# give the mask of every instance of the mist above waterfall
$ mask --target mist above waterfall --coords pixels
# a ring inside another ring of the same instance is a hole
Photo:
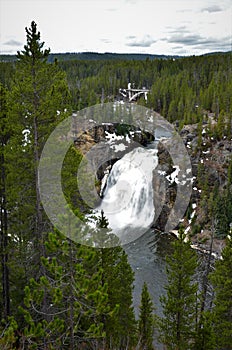
[[[110,174],[108,178],[103,200],[97,210],[103,210],[109,222],[110,227],[116,235],[120,238],[121,242],[125,244],[137,238],[147,231],[153,222],[155,211],[153,201],[153,196],[152,175],[154,168],[158,165],[157,150],[155,149],[148,149],[141,147],[137,147],[125,155],[113,165]]]

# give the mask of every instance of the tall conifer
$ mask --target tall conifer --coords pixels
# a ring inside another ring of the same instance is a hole
[[[106,315],[103,315],[104,324],[104,328],[106,332],[106,342],[109,348],[122,349],[132,349],[136,342],[136,324],[133,305],[133,292],[134,274],[131,267],[128,262],[127,255],[121,246],[116,246],[109,248],[103,248],[99,249],[97,258],[98,260],[99,267],[101,267],[103,272],[102,276],[103,282],[107,284],[108,288],[108,301],[111,312]],[[108,227],[108,221],[103,212],[98,222],[99,227],[108,229],[108,241],[115,244],[120,241],[111,231]],[[103,239],[107,244],[107,238]]]
[[[152,350],[154,349],[152,343],[153,343],[154,323],[154,316],[153,312],[154,310],[150,295],[148,289],[147,285],[148,284],[144,283],[141,296],[140,314],[139,317],[139,339],[140,349],[145,350]]]
[[[226,245],[222,253],[222,259],[217,261],[215,265],[215,269],[211,275],[211,279],[214,289],[215,293],[215,297],[213,313],[213,318],[214,328],[216,339],[217,349],[225,349],[229,350],[232,349],[232,234],[229,234],[226,241]]]
[[[11,223],[10,227],[17,241],[24,242],[24,252],[28,250],[27,242],[33,242],[35,250],[32,255],[38,259],[33,261],[39,265],[39,256],[43,256],[43,233],[49,230],[49,224],[44,214],[40,199],[39,187],[38,168],[41,152],[46,141],[51,132],[57,124],[65,115],[69,101],[69,94],[65,76],[56,63],[54,64],[48,64],[49,49],[43,49],[44,43],[40,41],[40,32],[38,32],[36,23],[33,21],[30,28],[26,28],[27,42],[22,52],[18,52],[16,69],[8,102],[9,108],[8,121],[12,129],[12,135],[9,142],[7,152],[8,174],[8,191],[11,202]]]
[[[173,242],[173,248],[174,250],[171,256],[167,257],[167,273],[168,283],[166,287],[167,295],[160,298],[163,308],[164,316],[161,321],[160,325],[161,335],[161,339],[168,349],[184,350],[189,349],[190,345],[194,340],[196,301],[197,285],[194,281],[194,276],[197,265],[197,258],[195,253],[190,246],[190,242],[186,242],[186,236],[181,228],[179,231],[179,238]]]
[[[9,125],[7,123],[7,92],[1,83],[0,86],[0,127],[1,131],[0,140],[0,161],[1,165],[0,174],[0,243],[1,265],[1,288],[2,286],[1,292],[2,296],[0,306],[0,316],[6,318],[10,313],[10,294],[9,271],[8,263],[9,253],[8,221],[7,199],[6,188],[6,178],[5,149],[6,146],[9,141],[10,135]]]
[[[10,138],[5,147],[6,181],[6,193],[8,205],[8,235],[11,241],[10,271],[13,284],[11,290],[12,309],[16,313],[18,305],[22,304],[24,296],[24,287],[28,284],[31,277],[38,278],[46,273],[40,257],[45,256],[44,240],[51,227],[50,223],[45,214],[40,200],[38,170],[40,156],[45,142],[55,127],[65,116],[69,109],[69,93],[65,75],[59,68],[57,63],[48,64],[49,49],[43,49],[45,43],[40,41],[40,32],[38,32],[36,23],[32,22],[30,28],[26,28],[26,44],[22,52],[18,52],[15,70],[7,100],[8,105],[7,112],[7,126],[11,131]],[[46,314],[47,304],[45,295],[42,313]]]

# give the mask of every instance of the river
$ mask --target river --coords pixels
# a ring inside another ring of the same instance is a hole
[[[162,308],[159,297],[165,293],[164,287],[167,282],[165,267],[165,256],[170,253],[170,244],[173,239],[170,235],[161,233],[150,229],[142,236],[135,241],[128,244],[124,248],[128,256],[128,260],[135,274],[133,297],[133,301],[136,317],[138,319],[141,294],[143,283],[146,282],[148,287],[149,292],[155,308],[155,312],[158,316],[162,316]],[[163,346],[158,341],[155,333],[154,345],[156,350],[162,350]]]
[[[138,147],[129,152],[114,164],[109,175],[101,204],[98,210],[103,210],[106,216],[109,221],[109,225],[120,239],[128,256],[128,260],[135,274],[133,300],[136,318],[138,319],[141,294],[143,283],[147,283],[150,295],[154,305],[156,314],[162,317],[162,309],[160,301],[160,296],[165,292],[164,287],[167,282],[165,268],[165,257],[170,251],[170,243],[173,238],[171,235],[156,231],[149,227],[153,224],[155,210],[153,202],[153,192],[152,181],[153,171],[158,164],[157,149],[157,142],[153,142],[148,149],[143,147]],[[155,340],[156,349],[162,349],[161,345]]]

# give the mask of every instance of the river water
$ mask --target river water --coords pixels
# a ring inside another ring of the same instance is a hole
[[[164,287],[167,282],[165,267],[165,256],[170,253],[170,245],[172,238],[170,235],[161,233],[150,229],[141,237],[135,241],[128,244],[124,248],[128,256],[129,262],[135,274],[133,297],[133,301],[136,318],[138,318],[142,287],[144,282],[146,281],[153,304],[155,308],[155,312],[158,316],[162,316],[162,309],[159,297],[165,293]],[[155,334],[154,345],[157,350],[163,350],[163,345],[159,343],[156,332]]]
[[[115,234],[119,237],[128,256],[129,262],[135,274],[133,297],[136,318],[138,318],[141,294],[143,283],[146,282],[154,305],[156,314],[162,317],[162,308],[160,302],[160,297],[165,291],[164,287],[167,282],[165,268],[165,256],[170,253],[170,244],[173,237],[150,228],[154,219],[155,208],[153,202],[153,188],[152,183],[153,171],[158,164],[157,149],[157,143],[153,142],[148,149],[143,147],[139,147],[126,154],[114,164],[109,175],[101,204],[98,209],[103,211],[109,221],[109,225]],[[162,349],[161,345],[155,340],[155,345],[157,349]]]
[[[162,316],[162,310],[159,298],[164,292],[164,286],[167,282],[165,268],[165,256],[170,250],[170,237],[167,235],[150,229],[141,237],[137,240],[123,247],[128,255],[129,262],[135,274],[134,301],[136,316],[138,316],[140,301],[142,287],[144,282],[146,282],[152,299],[158,315]]]

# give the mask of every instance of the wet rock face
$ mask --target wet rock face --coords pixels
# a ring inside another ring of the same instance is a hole
[[[133,141],[137,142],[144,146],[145,146],[150,142],[154,140],[154,136],[148,132],[140,130],[141,129],[126,124],[110,123],[103,123],[100,125],[98,125],[84,132],[75,139],[76,144],[80,144],[86,141],[88,141],[87,134],[91,140],[91,142],[97,143],[106,140],[106,135],[109,134],[113,134],[125,136],[128,135],[129,138],[133,139]]]
[[[159,141],[158,148],[158,152],[157,152],[159,168],[161,171],[165,171],[167,174],[167,175],[171,173],[172,168],[173,164],[172,159],[169,153],[162,143],[160,142]]]
[[[176,186],[171,186],[166,177],[172,173],[173,169],[173,163],[170,154],[161,142],[159,142],[157,155],[158,159],[158,165],[153,173],[153,181],[154,199],[155,217],[153,227],[160,231],[164,231],[168,219],[175,200],[176,194]]]
[[[107,169],[111,169],[114,163],[118,161],[120,159],[118,158],[113,158],[115,159],[111,159],[107,161],[98,168],[97,172],[97,176],[98,180],[102,180],[105,174],[106,170]]]

